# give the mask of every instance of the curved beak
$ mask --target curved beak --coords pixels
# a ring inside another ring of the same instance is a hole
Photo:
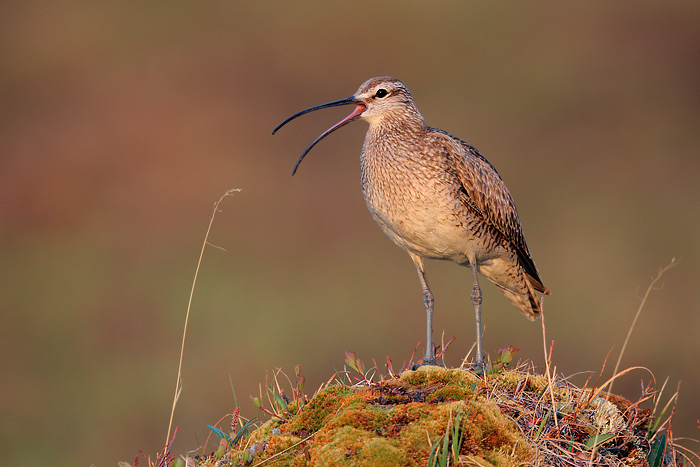
[[[324,132],[311,143],[301,155],[293,169],[292,175],[294,175],[301,162],[309,151],[320,141],[334,131],[343,126],[359,118],[367,107],[363,102],[352,96],[345,99],[331,102],[308,108],[297,113],[288,118],[276,127],[272,133],[273,135],[283,126],[292,120],[298,117],[316,110],[332,107],[353,104],[358,104],[353,112],[342,120]]]

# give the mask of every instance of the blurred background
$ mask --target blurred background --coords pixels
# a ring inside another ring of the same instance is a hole
[[[700,327],[700,5],[695,1],[489,3],[485,2],[191,2],[23,1],[0,5],[0,360],[0,448],[5,465],[114,465],[120,460],[132,462],[139,449],[153,455],[165,442],[187,302],[198,257],[215,201],[230,187],[244,190],[223,200],[211,231],[204,257],[193,301],[183,368],[183,389],[174,421],[180,428],[173,450],[179,454],[203,444],[209,425],[234,409],[233,385],[245,417],[257,415],[248,398],[276,367],[291,373],[301,363],[309,394],[343,365],[346,349],[368,362],[391,357],[397,370],[424,336],[424,314],[419,284],[410,258],[386,238],[368,214],[359,187],[359,154],[367,124],[355,122],[317,145],[293,178],[290,171],[301,152],[317,135],[350,112],[347,108],[325,110],[294,121],[272,138],[270,131],[284,118],[304,108],[351,95],[366,78],[390,74],[405,81],[428,123],[470,141],[496,166],[515,198],[528,243],[551,296],[545,300],[547,339],[555,341],[553,364],[580,384],[609,358],[603,379],[609,377],[644,291],[657,271],[676,257],[679,261],[650,295],[621,364],[644,367],[654,374],[659,387],[668,378],[664,403],[682,380],[673,426],[675,435],[698,438]],[[447,356],[448,365],[457,366],[474,341],[470,271],[452,264],[429,262],[426,269],[436,298],[435,339],[457,337]],[[484,283],[485,348],[493,357],[501,346],[518,345],[521,357],[543,366],[541,326],[524,319],[491,284]],[[639,369],[616,381],[614,391],[635,399],[652,376]]]

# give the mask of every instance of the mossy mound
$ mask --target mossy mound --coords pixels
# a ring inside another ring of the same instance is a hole
[[[549,383],[546,377],[521,368],[480,376],[464,370],[425,366],[378,382],[363,381],[351,387],[340,383],[322,388],[299,408],[296,402],[288,402],[282,411],[250,433],[233,440],[225,434],[219,449],[209,456],[188,458],[186,463],[203,467],[256,466],[425,466],[436,459],[447,465],[513,466],[526,464],[543,465],[589,465],[592,456],[594,465],[648,465],[649,453],[655,449],[663,455],[666,438],[649,439],[649,411],[618,396],[605,397],[599,392],[576,388],[560,377]]]
[[[458,414],[462,414],[460,454],[482,465],[515,466],[532,459],[533,453],[516,424],[503,414],[494,401],[489,400],[480,393],[484,380],[464,370],[424,366],[415,371],[405,371],[397,378],[355,387],[333,385],[321,390],[298,413],[287,420],[270,420],[249,436],[248,445],[259,446],[251,466],[263,462],[267,466],[408,466],[425,466],[434,448],[454,422]],[[238,465],[232,460],[231,465]]]
[[[274,440],[262,433],[252,433],[251,438],[258,442],[267,442],[267,448],[259,460],[270,459],[265,465],[334,466],[425,466],[433,447],[459,412],[470,413],[463,428],[464,435],[459,452],[479,460],[482,465],[516,465],[531,458],[532,454],[516,425],[501,413],[494,403],[478,396],[479,379],[472,374],[461,370],[447,370],[435,367],[422,367],[416,371],[406,371],[397,378],[354,389],[346,387],[331,386],[319,392],[299,415],[286,422],[269,422],[277,425],[281,433]],[[277,448],[298,442],[312,434],[312,438],[276,458],[272,458],[281,451]]]

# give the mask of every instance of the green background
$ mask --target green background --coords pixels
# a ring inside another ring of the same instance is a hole
[[[400,367],[424,335],[424,312],[416,273],[408,256],[384,237],[369,215],[360,194],[358,157],[367,124],[356,122],[318,144],[292,178],[291,168],[307,144],[351,109],[332,109],[299,118],[272,137],[270,131],[287,116],[304,108],[351,95],[366,78],[390,74],[405,81],[427,121],[472,143],[497,167],[516,200],[528,243],[551,296],[545,300],[547,338],[555,341],[553,364],[579,384],[602,367],[608,353],[607,379],[650,278],[674,256],[680,260],[652,293],[623,358],[623,367],[644,366],[654,373],[659,387],[668,377],[664,403],[682,379],[674,435],[699,438],[700,348],[700,7],[697,1],[581,2],[190,2],[24,1],[0,5],[0,450],[4,465],[116,465],[117,460],[132,461],[139,448],[153,455],[164,443],[174,387],[182,326],[195,267],[214,202],[230,187],[244,190],[222,202],[209,241],[222,249],[207,248],[194,297],[183,370],[183,388],[174,423],[181,427],[173,450],[182,454],[205,440],[210,425],[234,408],[230,376],[246,417],[257,414],[248,397],[275,367],[292,373],[299,362],[311,392],[343,365],[346,350]],[[446,362],[457,366],[474,340],[470,271],[452,264],[429,262],[426,270],[436,299],[435,338],[457,336]],[[493,357],[500,347],[520,346],[518,357],[543,365],[541,324],[525,321],[493,286],[484,282],[485,350]],[[638,369],[617,381],[614,390],[635,399],[652,376]]]

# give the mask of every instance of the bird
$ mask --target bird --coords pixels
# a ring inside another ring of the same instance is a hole
[[[474,147],[465,141],[442,130],[428,126],[404,83],[396,78],[385,76],[372,78],[362,83],[352,96],[305,109],[287,118],[273,130],[272,134],[291,121],[313,111],[337,106],[354,105],[352,113],[322,133],[302,153],[292,171],[293,176],[303,159],[316,144],[336,130],[356,120],[363,120],[369,124],[360,155],[360,173],[362,193],[370,213],[383,232],[397,245],[408,253],[418,273],[426,316],[426,353],[420,365],[439,365],[435,357],[432,325],[434,306],[434,297],[428,284],[424,263],[426,259],[446,260],[471,269],[473,282],[470,297],[475,312],[476,332],[476,350],[473,368],[484,369],[481,314],[482,294],[477,276],[481,275],[496,285],[517,310],[532,321],[542,315],[542,299],[536,293],[551,294],[543,283],[525,240],[520,220],[511,194],[493,165]]]

